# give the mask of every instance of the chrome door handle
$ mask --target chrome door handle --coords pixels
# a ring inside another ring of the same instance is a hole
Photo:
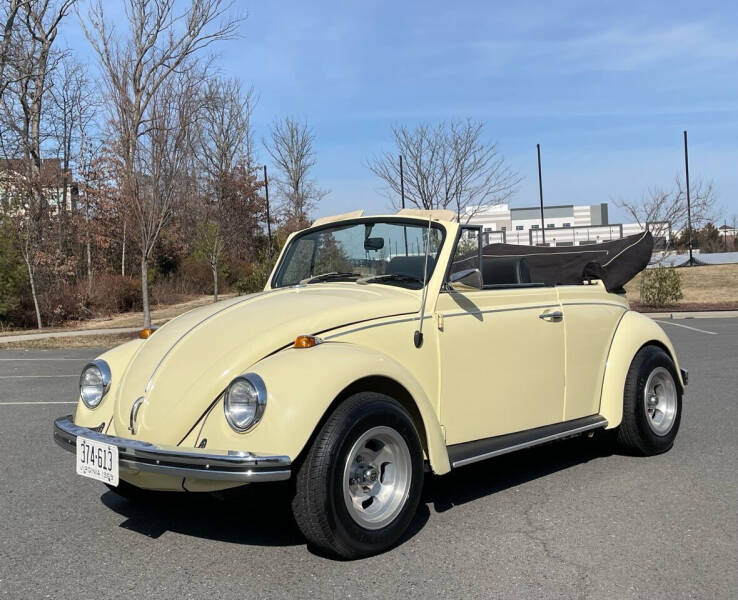
[[[545,312],[540,314],[539,317],[540,319],[554,321],[559,321],[563,319],[563,313],[560,311],[554,311],[550,312]]]

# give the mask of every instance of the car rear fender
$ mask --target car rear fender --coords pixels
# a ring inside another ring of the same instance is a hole
[[[440,475],[451,470],[442,430],[437,416],[421,384],[397,361],[381,353],[350,343],[326,342],[309,349],[288,349],[272,355],[253,365],[248,371],[258,374],[265,382],[268,400],[264,416],[259,424],[247,433],[237,433],[228,426],[224,417],[222,400],[218,401],[210,411],[199,433],[188,436],[183,445],[200,443],[206,438],[208,447],[257,452],[276,452],[287,455],[293,460],[299,456],[334,403],[340,400],[354,384],[377,379],[391,380],[407,391],[422,421],[423,431],[419,431],[432,470]]]
[[[614,334],[608,356],[603,381],[600,406],[600,414],[608,420],[608,428],[618,427],[622,419],[624,387],[627,374],[634,357],[643,346],[651,344],[661,347],[670,355],[674,363],[679,382],[683,390],[685,385],[681,373],[674,348],[663,329],[651,318],[633,311],[629,311],[624,314]]]

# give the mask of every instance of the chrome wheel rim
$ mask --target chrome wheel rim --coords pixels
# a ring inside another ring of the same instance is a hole
[[[652,431],[661,437],[668,434],[675,422],[677,411],[677,391],[675,382],[670,372],[661,366],[651,372],[646,382],[644,390],[644,402],[648,424]]]
[[[385,527],[395,519],[405,505],[409,494],[412,477],[412,464],[409,448],[403,437],[394,429],[384,426],[369,429],[355,442],[347,456],[343,474],[343,493],[346,506],[352,519],[362,527],[374,530]]]

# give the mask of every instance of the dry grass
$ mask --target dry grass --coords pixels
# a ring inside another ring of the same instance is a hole
[[[72,330],[106,329],[110,328],[138,327],[143,325],[143,312],[129,312],[78,322],[70,322],[65,327],[45,328],[41,331],[28,329],[23,330],[15,329],[0,331],[0,336],[7,335],[16,335],[26,333],[41,333],[64,332]],[[194,297],[186,301],[169,305],[162,305],[152,308],[151,315],[153,325],[160,325],[171,319],[192,309],[212,302],[212,295],[204,295]],[[234,297],[233,293],[219,296],[220,300]]]
[[[49,349],[72,348],[110,348],[121,344],[137,337],[139,335],[135,332],[130,333],[78,336],[56,337],[32,340],[10,342],[0,345],[0,350],[11,349]]]
[[[186,301],[170,305],[162,305],[151,309],[152,324],[161,324],[194,308],[214,302],[212,295],[198,296]],[[131,312],[122,314],[112,315],[107,318],[95,319],[78,323],[72,326],[73,329],[97,329],[121,327],[131,327],[142,326],[143,322],[143,312]],[[234,296],[234,294],[219,295],[219,300],[227,299]]]
[[[738,302],[738,264],[701,266],[678,269],[682,284],[683,299],[676,306],[687,304],[734,304]],[[632,302],[640,302],[640,284],[643,274],[639,275],[625,286],[628,300]]]

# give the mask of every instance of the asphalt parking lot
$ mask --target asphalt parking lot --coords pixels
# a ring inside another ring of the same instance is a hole
[[[154,505],[138,506],[121,499],[98,483],[74,475],[74,455],[62,451],[51,441],[52,418],[72,411],[79,371],[95,350],[0,350],[0,598],[432,598],[735,598],[738,587],[738,402],[738,319],[673,320],[664,325],[691,376],[680,433],[672,451],[652,459],[613,455],[590,440],[575,439],[474,465],[440,478],[427,476],[423,503],[407,538],[387,554],[355,562],[338,562],[310,553],[295,526],[286,501],[271,487],[222,496],[167,496]]]

